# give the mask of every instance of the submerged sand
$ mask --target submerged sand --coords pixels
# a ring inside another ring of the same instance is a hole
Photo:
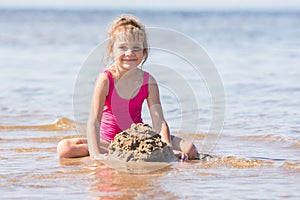
[[[150,127],[148,124],[132,124],[130,128],[116,135],[112,143],[110,144],[109,149],[108,158],[113,159],[118,159],[122,161],[129,162],[171,162],[177,159],[174,154],[172,148],[162,141],[161,136]]]

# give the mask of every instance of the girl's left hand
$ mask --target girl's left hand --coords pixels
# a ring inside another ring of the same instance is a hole
[[[188,160],[188,155],[186,153],[182,152],[177,152],[175,153],[174,151],[174,153],[177,158],[181,160],[181,162],[187,162]]]

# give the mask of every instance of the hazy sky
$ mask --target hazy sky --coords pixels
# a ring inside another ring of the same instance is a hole
[[[10,7],[19,8],[60,8],[64,9],[81,8],[91,8],[98,9],[105,8],[144,9],[194,9],[198,10],[205,9],[260,9],[295,9],[300,10],[300,0],[0,0],[0,8]]]

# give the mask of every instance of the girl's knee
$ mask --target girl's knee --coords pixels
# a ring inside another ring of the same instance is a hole
[[[87,143],[86,139],[78,138],[74,138],[72,139],[65,139],[60,141],[57,146],[57,151],[59,158],[71,158],[88,156],[89,154],[88,150]]]
[[[59,158],[63,158],[70,157],[68,156],[72,148],[71,147],[71,143],[70,139],[64,139],[60,141],[57,146],[57,151]]]
[[[189,160],[193,160],[197,158],[198,156],[198,151],[196,147],[192,142],[190,147],[191,148],[189,148],[187,153],[188,155]]]

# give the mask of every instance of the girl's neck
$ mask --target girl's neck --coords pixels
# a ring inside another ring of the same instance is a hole
[[[120,79],[121,77],[124,78],[128,78],[135,77],[139,71],[139,68],[129,69],[131,70],[125,70],[114,65],[110,67],[111,69],[111,71],[115,79]]]

